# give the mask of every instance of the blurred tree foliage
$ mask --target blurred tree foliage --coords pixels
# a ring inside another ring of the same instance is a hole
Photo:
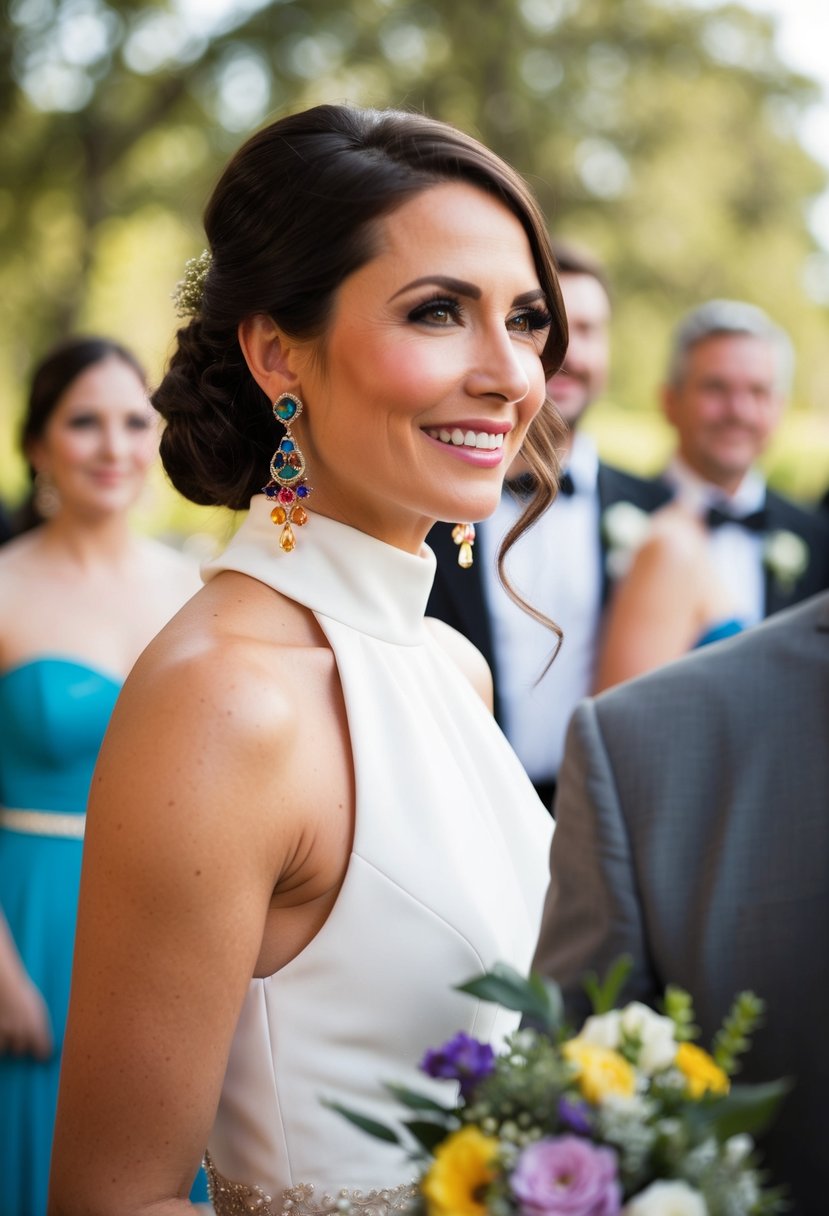
[[[669,0],[372,0],[225,0],[177,0],[10,0],[0,45],[0,96],[4,117],[0,155],[0,288],[6,313],[0,337],[0,391],[5,422],[0,471],[7,494],[21,484],[12,431],[30,365],[50,342],[75,329],[99,328],[131,342],[157,376],[176,324],[168,295],[185,258],[201,250],[200,211],[220,166],[245,134],[269,117],[322,100],[421,108],[477,134],[529,176],[557,234],[580,239],[606,260],[615,289],[614,376],[608,400],[592,419],[606,452],[634,468],[652,468],[664,454],[666,438],[656,419],[655,400],[669,328],[682,311],[710,295],[733,295],[757,301],[791,331],[800,354],[794,452],[778,449],[776,479],[796,492],[815,493],[829,477],[829,295],[825,285],[829,255],[817,247],[807,225],[807,206],[827,185],[827,173],[798,145],[795,122],[817,93],[816,85],[786,69],[775,53],[771,20],[731,4],[705,10]]]

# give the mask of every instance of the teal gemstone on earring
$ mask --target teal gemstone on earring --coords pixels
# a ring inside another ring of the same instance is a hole
[[[284,395],[276,401],[273,408],[275,416],[284,424],[289,424],[297,414],[299,407],[297,401],[288,395]]]

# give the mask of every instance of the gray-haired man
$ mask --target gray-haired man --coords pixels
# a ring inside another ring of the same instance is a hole
[[[767,446],[781,418],[791,381],[794,359],[791,340],[762,310],[742,301],[714,299],[683,317],[675,331],[662,401],[666,417],[677,433],[677,453],[662,477],[682,502],[711,525],[711,556],[744,624],[749,624],[829,586],[829,529],[824,520],[770,491],[754,463]]]

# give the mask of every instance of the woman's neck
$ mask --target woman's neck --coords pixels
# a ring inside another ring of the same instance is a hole
[[[102,518],[80,517],[63,509],[59,514],[44,523],[41,529],[42,542],[52,558],[83,570],[126,565],[131,561],[138,543],[132,532],[126,514],[119,514]]]

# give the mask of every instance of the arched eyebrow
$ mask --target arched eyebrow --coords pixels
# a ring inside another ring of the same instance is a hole
[[[389,303],[407,291],[424,286],[435,286],[472,299],[480,299],[482,294],[480,287],[470,282],[447,276],[434,275],[419,278],[408,283],[390,297]],[[513,305],[520,306],[546,299],[544,292],[540,287],[516,296],[513,301]]]

